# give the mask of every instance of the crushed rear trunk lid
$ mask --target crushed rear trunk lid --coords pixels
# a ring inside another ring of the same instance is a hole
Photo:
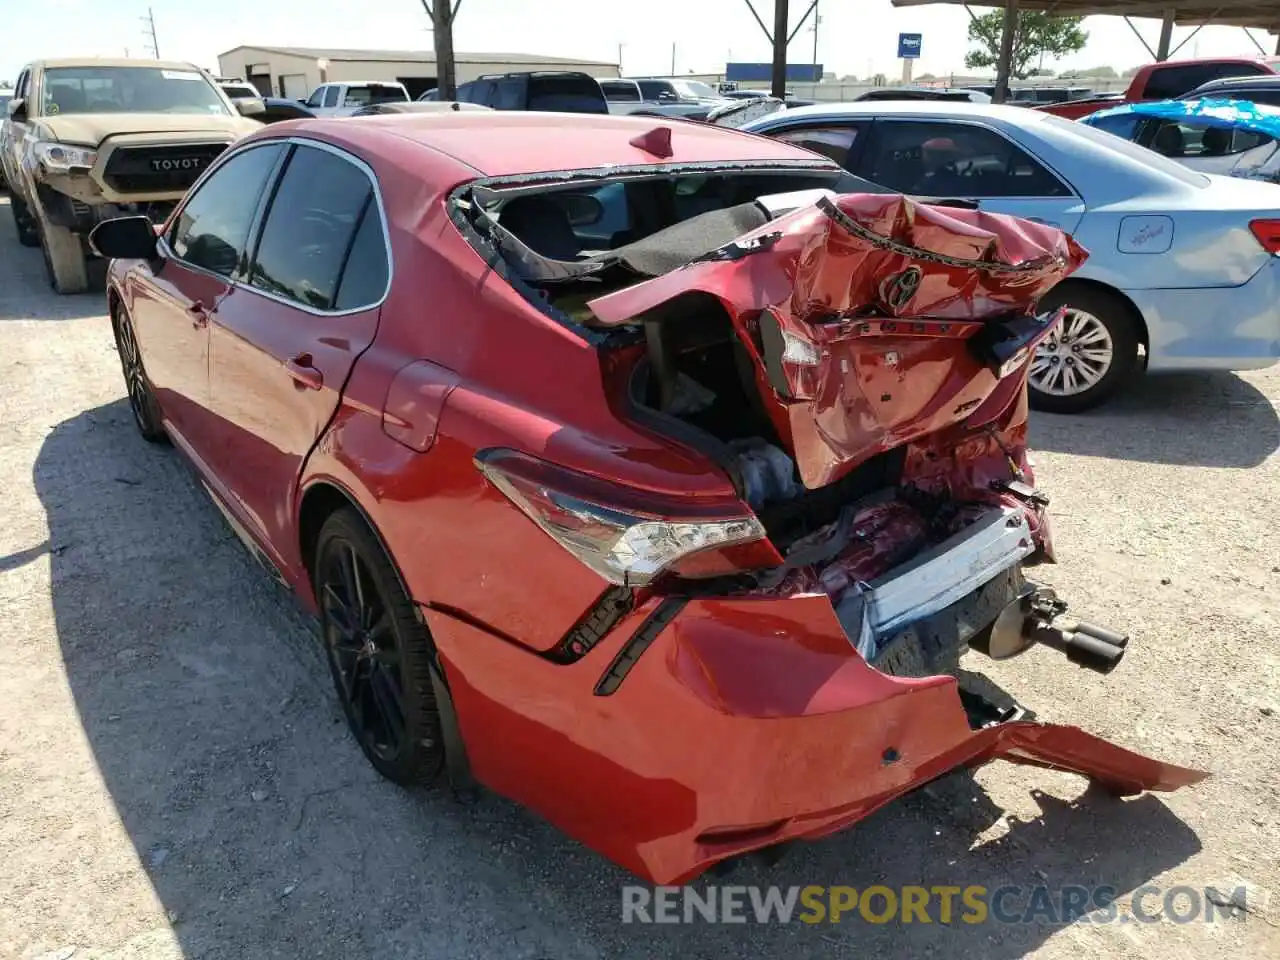
[[[898,195],[852,194],[826,197],[767,223],[683,267],[588,302],[600,326],[664,323],[664,316],[679,317],[683,298],[708,294],[720,300],[754,365],[757,385],[772,423],[795,459],[802,482],[811,490],[833,482],[875,455],[964,420],[980,427],[983,404],[1003,382],[1020,378],[1039,341],[1049,334],[1059,315],[1034,315],[1038,298],[1083,264],[1088,254],[1061,230],[1007,216],[919,203]]]

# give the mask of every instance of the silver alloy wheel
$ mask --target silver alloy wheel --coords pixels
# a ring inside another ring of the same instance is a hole
[[[1068,308],[1061,324],[1038,348],[1031,365],[1029,376],[1031,386],[1041,393],[1064,397],[1082,394],[1096,386],[1113,366],[1114,348],[1112,338],[1105,325],[1093,314],[1074,308]]]

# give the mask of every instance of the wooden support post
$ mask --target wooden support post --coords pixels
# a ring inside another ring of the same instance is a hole
[[[781,99],[785,98],[786,84],[787,51],[789,36],[789,17],[788,0],[775,0],[775,14],[773,35],[772,96]]]
[[[1176,9],[1167,9],[1164,13],[1160,36],[1156,54],[1156,60],[1162,62],[1169,59],[1172,39],[1172,35],[1176,13]]]
[[[1012,66],[1012,56],[1018,20],[1018,0],[1005,0],[1005,15],[998,61],[996,81],[993,102],[1004,103],[1008,95]]]

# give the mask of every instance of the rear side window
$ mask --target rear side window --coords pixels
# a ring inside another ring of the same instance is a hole
[[[343,106],[348,107],[359,107],[374,104],[393,102],[403,102],[408,99],[406,93],[398,86],[378,84],[366,84],[368,85],[349,86],[346,91]]]
[[[1127,140],[1135,140],[1137,127],[1142,118],[1136,114],[1130,113],[1100,118],[1090,121],[1091,126]]]
[[[525,94],[526,89],[524,78],[507,78],[497,82],[494,97],[493,107],[500,110],[520,110],[524,108]]]
[[[639,102],[641,98],[638,88],[631,82],[619,82],[601,81],[600,85],[607,99],[613,102]]]
[[[551,111],[585,113],[608,113],[607,103],[597,82],[592,78],[583,76],[536,76],[529,78],[528,109],[532,111]]]
[[[250,228],[264,187],[283,149],[281,145],[273,144],[249,149],[225,161],[191,196],[183,208],[170,232],[169,245],[178,258],[190,264],[228,277],[235,273],[243,257]]]
[[[389,266],[381,216],[375,197],[372,193],[365,206],[340,278],[334,308],[340,311],[353,310],[370,306],[380,301],[386,292],[389,276]]]
[[[1262,104],[1274,106],[1280,106],[1280,84],[1263,87],[1235,90],[1230,89],[1222,92],[1214,91],[1212,96],[1225,96],[1235,99],[1246,100]]]
[[[1156,69],[1149,78],[1143,92],[1143,98],[1158,100],[1176,98],[1212,80],[1234,76],[1248,76],[1269,73],[1262,65],[1230,63],[1208,63],[1165,67]]]
[[[355,164],[327,150],[299,145],[287,164],[269,208],[248,278],[251,286],[320,311],[334,309],[342,273],[374,191],[367,174]]]
[[[457,90],[457,99],[461,102],[477,103],[483,105],[489,105],[494,85],[492,81],[484,80],[479,80],[459,86]]]

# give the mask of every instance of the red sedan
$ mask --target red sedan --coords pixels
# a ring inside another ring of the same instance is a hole
[[[1103,673],[1120,662],[1128,638],[1100,627],[1055,625],[1064,603],[1023,578],[1024,566],[1053,557],[1044,504],[1025,456],[1027,360],[1060,318],[1035,315],[1035,301],[1087,255],[1058,230],[954,205],[916,203],[855,181],[827,159],[783,143],[707,126],[618,117],[454,113],[279,124],[237,143],[213,164],[163,228],[136,217],[100,224],[92,241],[112,262],[107,297],[132,409],[143,437],[177,445],[254,554],[316,612],[338,695],[359,745],[379,772],[398,782],[479,782],[524,804],[637,874],[661,883],[686,881],[716,862],[791,839],[822,837],[948,770],[998,757],[1080,772],[1119,792],[1179,787],[1204,775],[1139,756],[1073,728],[1036,723],[1011,698],[997,702],[956,679],[965,649],[1004,658],[1038,643]]]

